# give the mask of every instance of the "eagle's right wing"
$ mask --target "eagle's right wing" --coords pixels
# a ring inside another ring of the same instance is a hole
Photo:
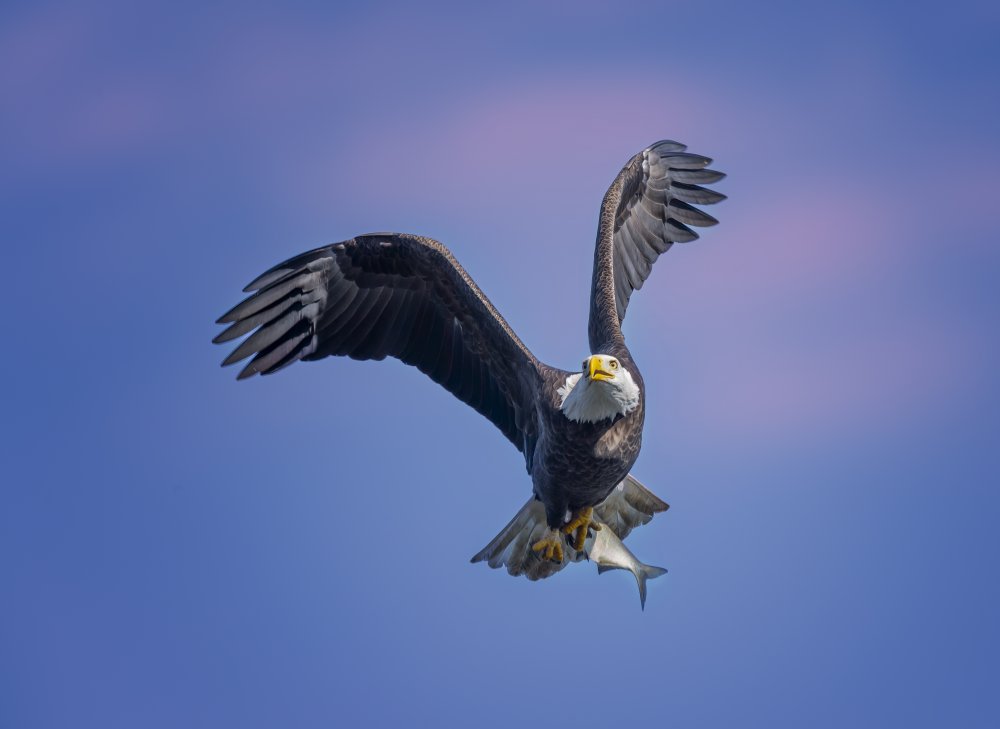
[[[252,356],[238,376],[240,380],[258,373],[271,374],[297,361],[341,355],[361,360],[380,360],[389,355],[414,366],[493,422],[529,460],[536,440],[534,410],[540,379],[537,361],[450,252],[437,241],[410,235],[386,233],[362,236],[307,252],[272,267],[245,288],[254,293],[217,320],[231,325],[212,341],[223,343],[253,332],[222,363],[226,366]]]

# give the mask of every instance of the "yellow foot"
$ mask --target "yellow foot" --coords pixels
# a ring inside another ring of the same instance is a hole
[[[601,529],[600,523],[593,520],[593,507],[586,507],[577,511],[570,521],[562,527],[562,532],[568,535],[575,535],[573,543],[574,550],[581,551],[587,538],[589,529],[596,531]]]
[[[559,531],[551,528],[546,532],[546,536],[535,543],[532,547],[532,551],[539,554],[543,559],[553,561],[559,563],[563,562],[563,538]]]

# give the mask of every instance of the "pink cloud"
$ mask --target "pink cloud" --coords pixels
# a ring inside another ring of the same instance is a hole
[[[579,201],[581,181],[596,175],[605,185],[630,156],[643,145],[661,138],[667,131],[683,139],[693,136],[709,139],[703,119],[722,116],[722,111],[690,87],[661,84],[662,94],[650,93],[650,84],[613,73],[553,74],[547,76],[510,80],[501,85],[478,87],[436,105],[432,103],[412,115],[402,109],[366,115],[350,142],[331,145],[324,154],[329,163],[316,168],[307,188],[312,191],[336,188],[345,176],[362,185],[405,191],[408,202],[433,204],[457,195],[467,199],[463,206],[492,207],[499,198],[506,201],[567,196]],[[684,106],[674,108],[672,99],[684,98]]]
[[[128,68],[100,68],[109,30],[102,14],[70,5],[26,13],[5,27],[0,42],[0,93],[10,101],[3,125],[14,155],[29,160],[32,171],[40,165],[95,158],[111,150],[131,148],[156,134],[166,109],[156,96],[147,80],[140,79]]]
[[[164,62],[160,48],[146,56],[130,56],[128,43],[120,43],[128,18],[115,18],[113,12],[97,13],[69,6],[29,12],[0,31],[0,94],[12,100],[0,122],[15,154],[33,171],[102,163],[132,153],[182,141],[195,145],[207,143],[206,137],[233,139],[227,132],[278,142],[275,121],[294,118],[296,107],[312,98],[329,56],[329,37],[312,28],[253,21],[228,27],[223,43],[215,44],[210,33],[191,35],[185,54]]]
[[[672,350],[697,353],[698,366],[684,369],[685,385],[680,391],[685,417],[720,436],[757,444],[817,437],[848,430],[864,435],[882,432],[917,416],[925,417],[970,400],[991,378],[981,337],[960,309],[922,290],[914,275],[926,262],[927,233],[924,219],[912,215],[912,198],[904,192],[891,195],[862,180],[829,178],[821,184],[786,191],[781,200],[772,200],[767,191],[751,190],[725,224],[669,264],[686,267],[683,274],[673,268],[667,285],[644,288],[640,306],[676,311],[679,300],[696,309],[696,317],[678,316]]]
[[[921,331],[865,331],[848,338],[835,337],[819,346],[811,346],[793,337],[782,341],[772,336],[756,342],[743,340],[720,342],[696,370],[689,373],[693,380],[680,392],[682,417],[719,436],[754,443],[778,440],[785,443],[849,431],[861,437],[892,428],[909,419],[924,417],[967,401],[984,375],[984,365],[970,332],[956,331],[950,321],[924,322]]]
[[[20,17],[6,18],[0,29],[0,89],[6,96],[38,86],[47,87],[74,58],[78,59],[88,44],[88,37],[91,33],[93,24],[81,6],[67,5],[59,8],[49,8],[42,12],[27,12]]]
[[[781,308],[821,292],[850,299],[859,290],[886,283],[911,249],[915,233],[894,208],[893,201],[854,180],[829,178],[800,188],[786,183],[781,191],[744,185],[738,189],[737,201],[724,203],[716,212],[725,225],[706,231],[698,244],[698,266],[671,284],[675,291],[693,293],[705,290],[721,290],[737,308],[729,314],[738,314],[744,307],[741,301],[753,300],[755,308],[765,304]]]

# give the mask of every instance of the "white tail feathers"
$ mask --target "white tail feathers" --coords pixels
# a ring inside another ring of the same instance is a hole
[[[471,559],[473,563],[484,561],[492,568],[506,566],[508,573],[514,576],[525,575],[530,581],[546,578],[559,571],[569,562],[581,559],[583,555],[575,552],[569,544],[563,545],[567,557],[561,564],[542,559],[530,548],[538,541],[544,537],[548,528],[543,503],[533,498],[519,510],[515,516],[494,539]]]
[[[473,563],[484,561],[492,568],[506,567],[508,573],[514,576],[524,575],[530,580],[543,579],[556,573],[569,563],[589,558],[598,563],[600,572],[615,568],[630,569],[636,577],[643,606],[645,601],[645,579],[660,576],[666,570],[642,564],[621,544],[621,540],[634,528],[650,521],[655,513],[666,510],[669,506],[629,474],[594,511],[595,520],[605,527],[588,537],[583,551],[576,552],[568,539],[563,543],[565,558],[561,563],[543,560],[531,547],[544,537],[548,528],[543,504],[534,498],[525,503],[514,517],[492,541],[471,559]]]

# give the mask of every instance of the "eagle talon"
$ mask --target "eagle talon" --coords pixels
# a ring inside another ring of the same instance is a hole
[[[600,530],[601,525],[593,519],[593,507],[586,507],[577,511],[571,520],[567,524],[562,527],[562,532],[568,535],[575,535],[573,542],[573,548],[577,551],[581,551],[587,538],[590,528],[595,531]]]
[[[532,551],[539,554],[543,559],[559,563],[563,561],[564,554],[563,549],[563,538],[559,531],[550,528],[547,532],[545,537],[536,542],[532,547]]]

